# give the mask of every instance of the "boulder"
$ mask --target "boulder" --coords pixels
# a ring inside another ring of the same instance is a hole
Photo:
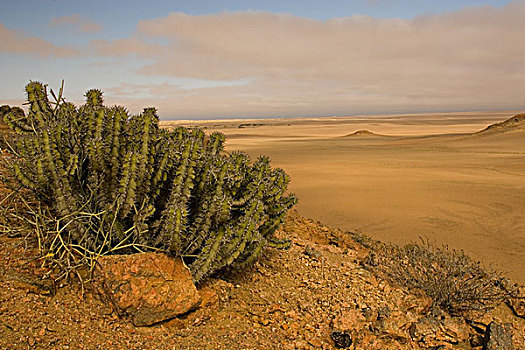
[[[484,339],[483,350],[513,350],[514,346],[511,335],[509,334],[503,326],[495,322],[491,322],[488,326],[485,335]]]
[[[119,315],[130,318],[133,324],[137,326],[146,326],[170,319],[194,309],[200,305],[201,298],[193,282],[192,277],[188,269],[180,258],[173,258],[161,253],[148,252],[139,254],[106,256],[99,259],[95,272],[95,287],[100,295],[112,305]]]

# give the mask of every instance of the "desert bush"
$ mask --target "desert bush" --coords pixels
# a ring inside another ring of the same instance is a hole
[[[12,162],[13,174],[20,184],[34,193],[42,205],[34,213],[34,227],[40,229],[38,233],[44,255],[65,266],[76,266],[87,261],[92,262],[104,254],[127,253],[156,249],[184,258],[196,281],[226,266],[244,266],[258,257],[265,246],[286,247],[288,242],[274,239],[273,234],[282,222],[286,212],[296,201],[294,196],[285,194],[289,178],[283,170],[271,168],[268,157],[260,157],[253,164],[245,153],[226,154],[223,150],[225,135],[216,132],[208,136],[198,129],[191,130],[180,127],[172,131],[161,129],[155,108],[147,108],[139,115],[130,115],[124,107],[104,107],[102,91],[90,89],[86,94],[86,103],[79,107],[64,101],[61,88],[57,97],[51,90],[54,102],[50,102],[46,87],[39,82],[31,82],[26,87],[29,109],[27,116],[9,112],[4,118],[9,127],[17,133],[17,142],[10,147],[17,160]],[[51,226],[53,230],[44,233],[41,228]]]
[[[364,262],[389,280],[404,287],[411,289],[423,290],[433,300],[433,304],[447,311],[453,315],[458,315],[473,311],[486,312],[506,299],[509,293],[504,287],[505,282],[500,273],[491,269],[484,268],[479,262],[475,262],[462,251],[450,250],[446,246],[440,247],[426,241],[419,243],[413,243],[402,247],[391,244],[377,244]]]

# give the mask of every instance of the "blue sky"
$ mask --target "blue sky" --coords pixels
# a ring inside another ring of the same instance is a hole
[[[347,17],[358,14],[381,18],[403,18],[407,19],[426,14],[435,14],[455,11],[466,7],[487,5],[500,6],[511,1],[505,0],[489,0],[485,1],[475,0],[407,0],[403,1],[383,0],[362,0],[350,1],[340,0],[322,1],[300,0],[239,0],[235,1],[199,0],[172,1],[152,0],[114,0],[110,1],[104,0],[77,1],[68,0],[0,0],[0,22],[12,29],[22,30],[33,35],[40,35],[57,44],[80,43],[88,41],[96,36],[72,34],[49,26],[50,19],[69,15],[74,13],[82,15],[103,25],[104,30],[95,37],[114,39],[127,36],[134,31],[138,21],[164,16],[171,12],[181,12],[191,15],[214,14],[229,11],[245,11],[250,10],[292,14],[297,16],[322,20],[340,17]]]
[[[504,109],[524,109],[525,105],[515,90],[524,89],[525,72],[516,56],[525,52],[522,36],[525,1],[393,1],[389,0],[333,1],[119,1],[24,0],[18,1],[0,1],[0,38],[4,44],[0,46],[0,103],[16,104],[24,100],[23,87],[30,79],[43,81],[55,87],[65,78],[67,98],[79,103],[84,91],[95,86],[105,91],[107,102],[127,105],[135,113],[148,104],[157,106],[163,119],[345,115],[369,113]]]

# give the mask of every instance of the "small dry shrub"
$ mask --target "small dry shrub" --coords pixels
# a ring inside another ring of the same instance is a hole
[[[365,262],[387,279],[406,288],[423,290],[433,301],[434,306],[438,306],[453,315],[463,314],[472,311],[486,312],[506,299],[509,292],[504,288],[506,283],[500,272],[485,268],[478,262],[474,261],[462,251],[450,250],[445,246],[439,247],[423,240],[420,244],[414,243],[401,247],[391,244],[383,244],[376,246],[376,251],[371,253]]]

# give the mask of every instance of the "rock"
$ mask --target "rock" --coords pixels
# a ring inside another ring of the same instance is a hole
[[[6,281],[12,282],[15,288],[26,290],[27,292],[36,294],[53,296],[55,293],[55,285],[53,281],[48,279],[44,280],[32,274],[15,271],[7,271],[4,277]]]
[[[366,320],[361,310],[355,309],[349,310],[342,310],[338,316],[332,320],[331,328],[335,331],[350,331],[354,329],[362,328]]]
[[[301,350],[311,349],[310,348],[309,343],[304,340],[298,340],[293,343],[294,347],[294,349]]]
[[[409,330],[414,322],[417,322],[417,318],[410,312],[403,313],[402,311],[389,312],[385,314],[385,312],[378,311],[378,319],[374,324],[374,328],[388,336],[396,340],[403,342],[407,342],[410,339]]]
[[[420,319],[419,321],[412,324],[408,331],[412,340],[424,345],[427,347],[434,346],[439,346],[443,344],[436,340],[436,336],[440,330],[440,325],[439,321],[432,317],[428,316]]]
[[[329,246],[325,246],[326,250],[331,253],[336,254],[342,254],[343,250],[339,247],[334,245],[327,245]]]
[[[415,314],[422,315],[426,315],[431,311],[433,303],[433,299],[421,293],[414,291],[414,295],[407,295],[406,299],[398,304],[401,309],[405,309]]]
[[[344,331],[332,331],[331,333],[331,337],[334,342],[336,348],[340,348],[344,349],[349,348],[352,344],[352,338],[351,333]]]
[[[483,336],[482,336],[478,334],[474,334],[470,336],[469,342],[470,346],[476,348],[474,347],[479,347],[483,346],[484,340]]]
[[[175,318],[168,321],[163,324],[165,328],[166,328],[173,331],[185,329],[186,327],[186,326],[183,321],[177,318]]]
[[[304,251],[304,254],[310,257],[311,258],[319,261],[321,259],[322,255],[319,251],[309,246],[307,246]]]
[[[217,293],[211,286],[207,285],[202,285],[204,286],[200,287],[198,291],[202,301],[200,306],[203,307],[208,307],[217,305],[219,301],[219,297]]]
[[[402,344],[394,339],[376,337],[378,336],[369,335],[362,340],[358,345],[357,343],[355,349],[379,350],[387,349],[390,350],[418,349],[417,345],[412,343],[408,344]]]
[[[356,332],[364,327],[366,320],[361,310],[355,309],[351,309],[349,310],[342,310],[338,316],[333,319],[330,326],[331,330],[331,337],[335,344],[336,348],[349,348],[353,342],[353,336]]]
[[[466,320],[471,327],[477,332],[480,333],[484,333],[488,326],[491,322],[495,321],[494,317],[492,315],[488,314],[485,314],[481,315],[472,315],[467,317]]]
[[[507,301],[508,305],[516,316],[523,318],[525,318],[525,295],[524,297],[522,293],[522,297],[518,298],[511,298]]]
[[[445,341],[453,344],[460,343],[465,341],[470,337],[469,328],[465,322],[464,319],[456,317],[447,317],[441,321],[441,337],[436,339]]]
[[[321,349],[323,346],[323,342],[320,340],[315,338],[308,341],[308,343],[316,349]]]
[[[511,335],[507,333],[507,332],[503,326],[495,322],[491,322],[488,326],[485,335],[484,339],[483,350],[513,350],[514,346]]]
[[[376,312],[370,308],[368,307],[360,310],[363,316],[367,322],[375,321],[376,320],[378,316],[378,312]]]
[[[233,294],[234,289],[234,285],[221,279],[208,279],[204,285],[200,287],[200,290],[207,288],[215,292],[218,300],[216,301],[223,303],[229,301]],[[212,294],[207,295],[213,299]],[[203,304],[207,301],[203,300]]]
[[[447,344],[456,344],[466,342],[470,335],[468,325],[460,318],[455,318],[448,316],[443,316],[439,318],[432,316],[427,316],[412,324],[409,330],[409,332],[411,339],[427,346],[444,346]]]
[[[193,282],[190,272],[180,258],[172,258],[162,253],[139,253],[141,254],[105,256],[99,259],[95,272],[95,287],[100,295],[111,303],[119,315],[130,317],[133,324],[137,326],[148,326],[178,316],[196,308],[201,303],[201,298]]]

